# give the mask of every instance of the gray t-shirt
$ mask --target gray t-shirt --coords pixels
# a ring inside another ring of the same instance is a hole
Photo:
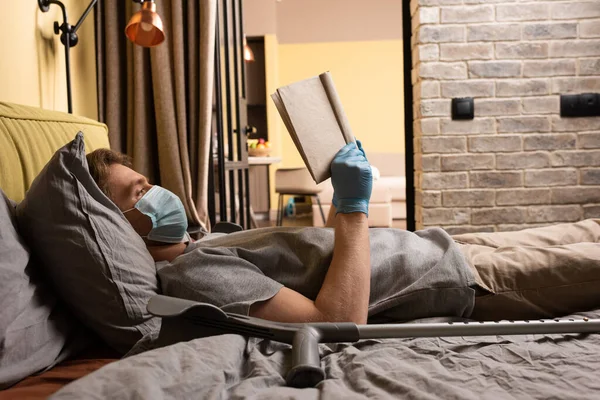
[[[227,311],[248,315],[250,307],[255,302],[269,299],[285,286],[314,300],[320,289],[332,259],[334,239],[334,230],[327,228],[279,228],[257,229],[216,236],[210,235],[188,246],[186,252],[167,265],[157,265],[163,294],[213,304]],[[446,232],[437,227],[415,232],[393,229],[370,229],[371,279],[369,322],[401,321],[427,317],[446,316],[468,317],[473,309],[475,279],[458,247]]]

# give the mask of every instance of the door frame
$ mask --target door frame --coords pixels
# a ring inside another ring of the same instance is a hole
[[[413,112],[412,58],[411,33],[411,13],[409,0],[403,0],[402,15],[403,43],[404,103],[404,121],[405,143],[405,159],[406,193],[406,208],[407,214],[406,218],[407,230],[412,231],[416,230],[415,212],[414,152]]]

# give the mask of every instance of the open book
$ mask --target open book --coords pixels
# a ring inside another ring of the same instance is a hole
[[[337,152],[346,144],[355,140],[329,72],[325,72],[319,76],[300,81],[280,88],[271,96],[285,125],[315,182],[320,183],[330,177],[330,165]]]

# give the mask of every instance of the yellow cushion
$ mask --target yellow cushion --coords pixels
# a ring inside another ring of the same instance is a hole
[[[24,197],[33,180],[57,150],[65,144],[74,139],[78,131],[84,132],[85,144],[87,152],[97,149],[109,147],[108,132],[107,126],[94,120],[65,113],[27,106],[4,102],[0,102],[0,187],[8,197],[17,202],[21,201]]]

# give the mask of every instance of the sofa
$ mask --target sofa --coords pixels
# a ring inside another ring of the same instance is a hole
[[[25,193],[34,179],[53,155],[56,150],[73,139],[76,133],[80,131],[84,133],[87,151],[109,147],[108,130],[106,125],[91,119],[55,111],[5,102],[0,102],[0,187],[9,198],[18,203],[25,197]]]
[[[405,164],[405,158],[404,154],[398,153],[374,153],[368,154],[369,160],[372,165],[376,166],[379,172],[378,184],[389,188],[391,197],[392,215],[392,220],[406,220],[406,187]]]
[[[367,153],[370,164],[376,167],[374,174],[373,188],[369,206],[369,227],[391,227],[398,221],[406,221],[406,183],[404,161],[404,155],[399,153],[375,153]],[[330,180],[321,183],[322,190],[319,195],[325,214],[329,213],[333,191]],[[317,204],[312,205],[313,226],[324,226]]]

